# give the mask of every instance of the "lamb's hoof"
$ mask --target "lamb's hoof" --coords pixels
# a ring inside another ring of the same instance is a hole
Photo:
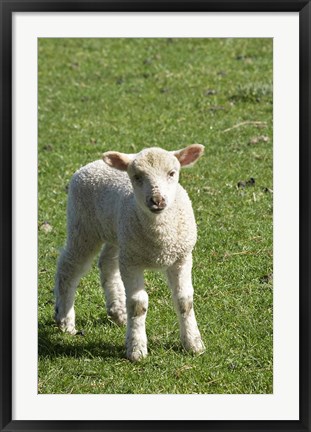
[[[126,355],[127,359],[131,361],[132,362],[136,362],[141,360],[147,356],[147,347],[143,346],[140,347],[136,346],[132,348],[128,348],[127,351]]]
[[[62,332],[67,333],[71,335],[75,335],[77,334],[77,330],[75,328],[75,324],[67,318],[63,318],[65,319],[56,320],[58,326]]]
[[[190,352],[194,354],[200,354],[204,353],[206,349],[204,344],[201,338],[199,337],[191,341],[186,341],[188,342],[183,344],[185,349]]]
[[[109,308],[107,312],[112,321],[114,321],[117,325],[122,326],[126,325],[127,321],[127,316],[125,308],[121,308],[117,306],[113,306]]]
[[[121,314],[123,315],[109,313],[108,315],[111,320],[119,326],[122,326],[126,325],[127,321],[127,315],[125,314]]]

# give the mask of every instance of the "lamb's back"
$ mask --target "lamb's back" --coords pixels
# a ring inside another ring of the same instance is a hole
[[[101,160],[97,160],[86,165],[79,169],[73,176],[70,185],[69,190],[68,211],[72,207],[84,217],[85,223],[92,224],[96,224],[103,241],[117,242],[117,215],[123,202],[131,197],[133,193],[131,184],[127,174],[124,172],[111,168]]]

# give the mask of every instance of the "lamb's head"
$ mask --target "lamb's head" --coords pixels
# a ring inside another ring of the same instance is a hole
[[[193,165],[201,156],[204,150],[204,146],[199,144],[194,144],[177,151],[167,151],[160,148],[147,148],[136,154],[127,154],[110,151],[103,154],[103,159],[110,167],[127,172],[131,181],[137,203],[143,211],[156,214],[162,213],[174,203],[179,176],[180,167],[187,167]]]

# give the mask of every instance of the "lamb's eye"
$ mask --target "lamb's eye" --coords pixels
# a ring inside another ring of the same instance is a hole
[[[169,177],[173,178],[176,174],[176,172],[177,171],[173,170],[168,173]]]
[[[141,184],[142,182],[142,176],[140,175],[134,175],[133,178],[136,183]]]

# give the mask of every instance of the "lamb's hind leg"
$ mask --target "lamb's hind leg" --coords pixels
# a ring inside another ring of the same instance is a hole
[[[118,247],[110,244],[106,244],[103,249],[100,256],[98,265],[100,270],[101,283],[105,294],[107,312],[111,319],[119,325],[123,325],[126,324],[127,319],[125,299],[125,291],[119,269],[119,258]]]
[[[78,244],[74,244],[74,242],[66,246],[62,252],[58,262],[54,291],[56,299],[55,304],[55,320],[62,331],[72,334],[76,334],[75,323],[74,301],[76,289],[81,278],[91,266],[94,257],[101,245],[93,243],[91,248],[87,241],[80,238]]]

